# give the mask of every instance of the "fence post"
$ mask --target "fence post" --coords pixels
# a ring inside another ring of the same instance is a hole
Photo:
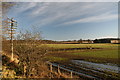
[[[52,64],[50,64],[50,72],[52,72]]]
[[[26,77],[26,75],[27,69],[26,71],[27,67],[24,63],[24,67],[23,65],[24,69],[24,77]]]
[[[52,78],[52,64],[50,64],[50,78]]]
[[[71,73],[71,78],[73,78],[72,74],[72,70]]]
[[[58,66],[58,72],[61,76],[60,68],[59,70],[59,64]]]

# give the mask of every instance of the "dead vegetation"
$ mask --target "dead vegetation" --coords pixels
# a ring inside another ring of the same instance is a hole
[[[38,34],[34,33],[36,34],[30,33],[27,31],[25,35],[25,32],[23,35],[22,32],[19,36],[19,40],[21,39],[25,41],[20,43],[20,41],[17,42],[17,40],[15,41],[13,41],[14,47],[14,61],[12,61],[10,60],[11,54],[11,44],[9,40],[4,40],[3,43],[3,50],[4,54],[2,55],[3,63],[3,72],[7,72],[6,71],[9,73],[3,73],[3,78],[10,78],[10,72],[11,74],[13,79],[14,78],[49,78],[47,79],[54,78],[65,78],[68,76],[64,74],[64,76],[59,76],[61,75],[55,72],[52,73],[52,75],[49,69],[49,68],[48,64],[47,66],[44,60],[42,59],[46,56],[47,52],[47,48],[48,49],[46,45],[36,44],[36,40],[35,42],[34,39],[38,39]],[[14,72],[13,75],[11,72]],[[28,44],[29,42],[29,46]],[[37,45],[34,45],[35,44]]]

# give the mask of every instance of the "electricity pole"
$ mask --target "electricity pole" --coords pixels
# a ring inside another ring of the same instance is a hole
[[[11,18],[8,18],[8,23],[9,25],[8,26],[9,30],[8,28],[8,33],[10,37],[9,36],[11,43],[11,61],[13,61],[14,60],[13,55],[13,49],[14,51],[13,46],[13,40],[15,32],[15,30],[17,26],[17,20],[16,22],[13,18],[9,19]]]

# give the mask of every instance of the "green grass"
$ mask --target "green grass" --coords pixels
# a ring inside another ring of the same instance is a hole
[[[56,62],[61,61],[69,60],[66,58],[58,57],[52,56],[48,56],[44,58],[50,61],[54,62],[58,61]]]
[[[56,49],[67,48],[79,48],[90,47],[97,48],[101,48],[103,49],[95,50],[72,50],[56,51],[50,52],[49,55],[48,59],[52,61],[62,61],[66,60],[79,59],[93,62],[102,63],[113,63],[118,64],[118,46],[120,45],[116,44],[46,44],[47,46],[48,47]]]
[[[114,59],[118,58],[118,50],[97,50],[99,51],[95,50],[97,51],[91,50],[93,51],[87,51],[75,53],[71,53],[69,54],[80,56],[92,57],[99,58],[109,58]]]
[[[107,44],[45,44],[49,47],[54,48],[79,48],[90,47],[103,48],[118,48],[118,44],[109,44],[105,43]]]

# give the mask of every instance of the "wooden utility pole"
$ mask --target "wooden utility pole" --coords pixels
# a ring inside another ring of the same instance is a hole
[[[11,43],[11,61],[13,61],[14,60],[13,55],[13,49],[14,51],[13,46],[13,38],[14,36],[13,35],[15,34],[15,30],[17,26],[17,21],[13,20],[13,18],[9,19],[11,18],[8,18],[8,21],[7,21],[9,25],[8,26],[9,30],[8,28],[8,34],[10,34],[10,38],[9,36]]]

